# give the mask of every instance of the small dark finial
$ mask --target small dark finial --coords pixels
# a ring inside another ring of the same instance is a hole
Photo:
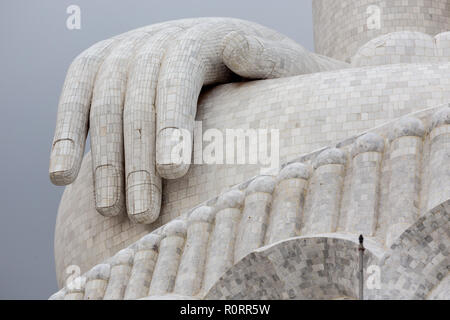
[[[362,243],[363,245],[364,239],[363,235],[360,235],[359,238],[359,242],[361,245]]]

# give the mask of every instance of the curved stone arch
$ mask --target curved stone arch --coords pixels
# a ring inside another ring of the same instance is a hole
[[[257,250],[244,257],[225,273],[203,298],[208,299],[253,299],[257,300],[280,299],[302,300],[307,299],[336,299],[345,297],[357,299],[358,295],[358,269],[359,261],[357,236],[344,235],[304,237],[291,238]],[[379,257],[370,247],[365,253],[365,264],[377,264]]]
[[[367,295],[369,299],[425,299],[431,295],[433,290],[439,286],[449,273],[450,269],[450,201],[449,199],[420,218],[397,239],[379,265],[381,270],[381,288],[369,290]]]

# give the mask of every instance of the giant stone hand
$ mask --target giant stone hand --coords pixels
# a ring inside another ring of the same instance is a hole
[[[74,181],[79,171],[84,151],[86,136],[90,131],[96,210],[104,216],[116,216],[126,206],[129,219],[139,223],[151,223],[157,219],[160,211],[162,186],[161,178],[174,179],[184,176],[189,168],[189,163],[175,163],[171,158],[171,152],[174,145],[173,134],[178,129],[193,131],[197,102],[202,86],[232,81],[236,75],[251,79],[275,78],[342,68],[345,64],[307,51],[290,39],[274,31],[254,23],[230,18],[200,18],[166,22],[134,30],[100,42],[80,54],[73,62],[68,71],[60,99],[55,134],[52,147],[49,172],[51,181],[57,185],[67,185]]]

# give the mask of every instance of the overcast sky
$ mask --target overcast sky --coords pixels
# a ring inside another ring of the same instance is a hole
[[[0,0],[0,106],[2,111],[0,117],[0,206],[1,210],[0,233],[0,299],[46,299],[57,290],[53,251],[54,229],[58,205],[64,188],[51,185],[48,176],[48,162],[56,116],[57,104],[67,68],[76,55],[94,43],[120,33],[139,27],[163,21],[189,17],[212,16],[234,17],[254,21],[277,30],[294,39],[308,49],[313,50],[311,0],[125,0],[121,1],[97,0]],[[81,30],[67,30],[66,25],[66,8],[73,3],[81,8]]]

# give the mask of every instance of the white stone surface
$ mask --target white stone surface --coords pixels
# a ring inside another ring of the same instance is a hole
[[[189,19],[148,26],[101,42],[80,55],[69,70],[61,98],[50,166],[50,177],[55,184],[72,184],[66,188],[58,214],[55,241],[55,254],[59,283],[63,282],[64,267],[75,263],[84,271],[78,288],[68,284],[50,299],[279,298],[355,298],[355,284],[351,275],[356,270],[356,261],[351,255],[357,235],[363,232],[370,247],[368,259],[385,270],[382,290],[369,292],[369,298],[447,298],[449,257],[447,248],[450,189],[450,120],[449,3],[444,1],[410,3],[395,1],[344,1],[315,0],[314,5],[316,47],[318,51],[351,62],[353,66],[309,52],[285,37],[262,26],[236,19],[220,18]],[[169,156],[174,143],[170,138],[176,128],[193,130],[194,119],[201,120],[203,129],[270,128],[279,129],[282,169],[257,177],[258,165],[190,165],[174,163]],[[364,11],[369,4],[381,7],[381,28],[365,30]],[[200,92],[203,85],[229,82],[233,71],[242,77],[267,80],[219,85]],[[88,119],[90,123],[92,152],[82,159]],[[321,256],[330,258],[325,274]],[[264,295],[259,294],[261,279],[265,279]]]
[[[412,128],[420,123],[430,125],[448,106],[423,111],[387,124],[342,142],[331,148],[302,156],[279,173],[287,179],[281,180],[268,176],[256,177],[221,196],[221,200],[210,201],[184,214],[123,251],[88,272],[85,298],[94,299],[116,297],[121,300],[124,282],[115,280],[114,268],[128,263],[133,251],[151,247],[154,253],[149,264],[150,269],[156,263],[154,273],[139,284],[143,289],[150,287],[148,295],[150,299],[169,299],[173,297],[210,298],[249,298],[315,299],[347,297],[356,298],[356,273],[358,263],[356,245],[359,232],[364,232],[368,251],[366,265],[377,265],[384,270],[381,290],[368,290],[369,299],[420,298],[442,296],[446,291],[445,283],[441,285],[450,264],[447,246],[450,196],[444,187],[438,194],[447,200],[430,210],[425,206],[415,207],[418,201],[423,202],[434,196],[434,190],[426,187],[426,175],[432,174],[436,168],[448,168],[448,163],[435,163],[432,154],[432,132],[425,125],[417,132],[424,135],[410,136]],[[314,163],[324,163],[317,167],[313,175],[322,174],[321,168],[335,165],[344,166],[339,176],[339,186],[330,187],[326,184],[309,184],[305,191],[305,184],[284,185],[279,182],[302,180],[298,174]],[[306,220],[304,229],[293,228],[292,222],[317,214],[312,204],[318,193],[330,209],[321,220]],[[302,211],[301,203],[291,201],[285,194],[306,192],[306,202]],[[294,209],[287,215],[279,214],[277,202]],[[387,138],[406,125],[405,135],[391,140]],[[364,156],[356,161],[342,161],[352,150],[357,150],[353,157]],[[411,148],[407,144],[418,139],[423,143],[423,149]],[[395,202],[393,197],[382,197],[385,192],[404,197]],[[409,263],[425,257],[425,266]],[[228,202],[233,208],[225,208],[226,198],[242,199]],[[258,289],[263,282],[265,295],[257,296]],[[162,239],[159,253],[154,250],[160,238],[159,233]],[[51,299],[56,299],[69,290],[65,288]],[[326,155],[332,155],[334,164],[324,160]],[[138,282],[133,282],[134,290],[142,292]],[[380,211],[380,209],[394,205],[393,210]],[[142,268],[142,261],[135,258],[135,264]],[[271,233],[277,231],[277,238],[272,240]],[[337,209],[335,199],[342,199]],[[327,273],[320,272],[326,263]],[[383,161],[379,161],[379,153],[383,153]],[[385,176],[395,179],[386,182]],[[134,298],[144,298],[141,293]],[[125,279],[121,271],[119,279]],[[398,151],[405,147],[406,153]]]
[[[450,8],[447,0],[435,0],[431,1],[421,0],[415,1],[391,0],[313,0],[314,35],[316,52],[344,61],[349,60],[357,51],[361,47],[369,41],[379,36],[394,32],[411,31],[419,32],[434,36],[439,33],[450,31]]]

